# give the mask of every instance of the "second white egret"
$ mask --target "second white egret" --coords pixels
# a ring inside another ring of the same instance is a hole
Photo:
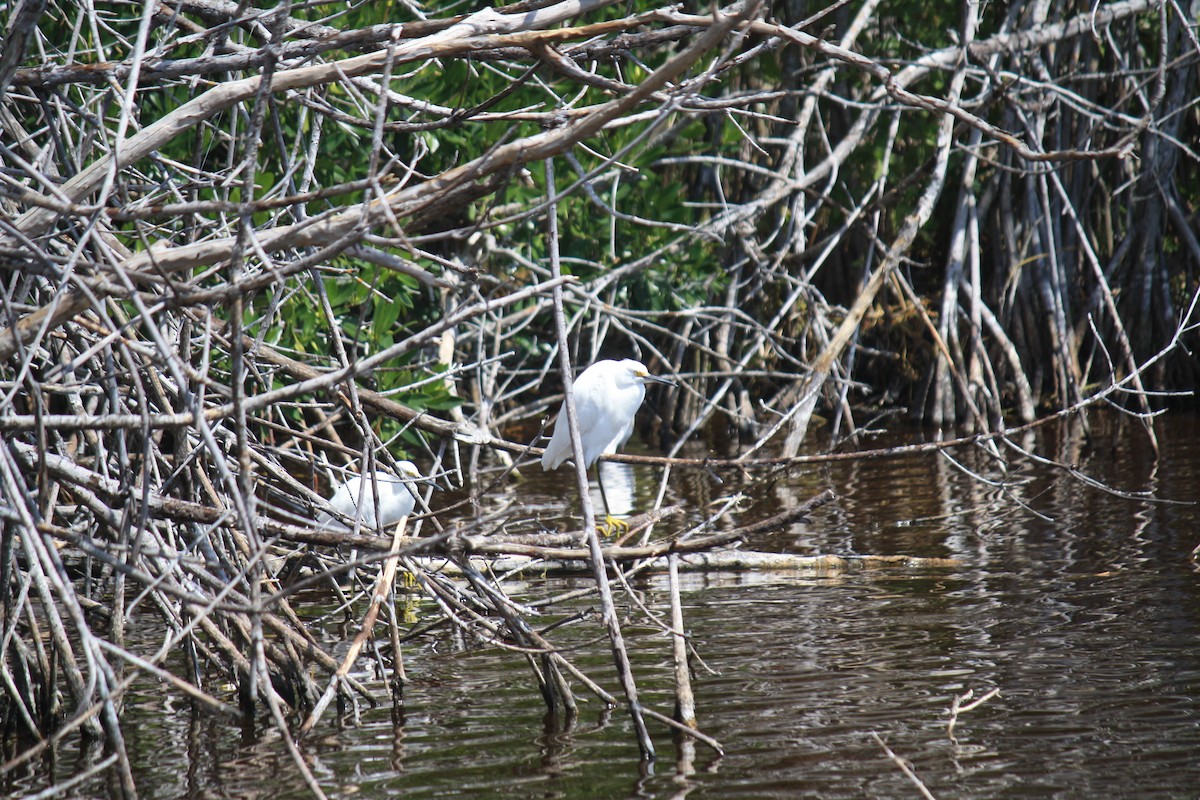
[[[644,364],[631,359],[620,360],[601,360],[588,367],[573,381],[572,390],[585,467],[590,468],[601,455],[611,454],[624,445],[632,433],[635,414],[645,398],[647,382],[675,385],[673,381],[650,374]],[[541,462],[544,470],[555,469],[573,455],[564,399],[550,440],[542,456]],[[602,481],[600,482],[601,495],[606,507],[606,528],[621,524],[609,514]]]
[[[409,461],[400,461],[397,466],[400,477],[381,471],[351,478],[339,487],[329,501],[331,507],[345,517],[361,519],[361,526],[372,530],[391,527],[412,513],[415,507],[416,497],[412,483],[425,480],[415,465]],[[323,527],[332,526],[346,528],[345,524],[326,511],[322,511],[317,520],[318,524]],[[378,487],[378,504],[374,498]]]
[[[416,483],[433,483],[432,479],[423,477],[415,464],[407,460],[396,463],[399,476],[380,471],[350,478],[335,491],[328,504],[342,516],[359,520],[362,529],[369,532],[389,528],[412,514],[416,506]],[[317,519],[317,525],[345,530],[351,529],[340,519],[336,519],[327,511],[322,511]],[[350,564],[358,561],[357,549],[350,549]],[[356,573],[352,566],[349,575],[352,580]],[[376,502],[376,488],[378,492],[378,502]]]

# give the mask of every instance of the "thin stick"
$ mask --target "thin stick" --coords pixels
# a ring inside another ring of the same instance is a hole
[[[385,561],[370,598],[369,608],[364,616],[360,631],[351,645],[341,665],[332,676],[326,689],[319,701],[299,729],[297,736],[302,737],[312,730],[334,697],[342,681],[348,674],[372,631],[381,606],[388,599],[388,588],[392,585],[397,567],[401,543],[405,535],[408,518],[404,516],[395,528],[388,559]]]
[[[634,723],[641,757],[646,760],[653,760],[655,756],[654,746],[644,720],[630,661],[625,646],[607,574],[590,499],[589,484],[571,381],[572,369],[569,356],[571,352],[563,306],[561,286],[556,286],[554,293],[554,317],[557,334],[560,365],[565,387],[564,409],[572,445],[573,459],[581,501],[591,567],[599,591],[602,618],[607,631],[618,676],[626,697],[627,706]],[[552,198],[548,218],[548,241],[552,275],[556,278],[561,277],[561,265],[558,253],[557,207]],[[556,193],[552,157],[545,162],[548,195],[553,198]]]
[[[968,702],[974,695],[974,690],[967,690],[964,694],[955,696],[952,701],[950,712],[950,718],[947,729],[947,736],[955,742],[954,731],[960,713],[964,713],[973,710],[999,694],[999,688],[993,688],[972,702]]]
[[[676,694],[676,718],[682,723],[693,728],[698,727],[695,712],[695,700],[691,685],[687,643],[685,632],[679,584],[678,554],[671,554],[668,558],[668,570],[670,591],[672,648]]]
[[[879,745],[890,759],[897,765],[902,772],[918,789],[926,800],[936,800],[936,797],[932,794],[919,777],[915,773],[906,761],[893,752],[883,741],[876,732],[871,732],[871,736]]]

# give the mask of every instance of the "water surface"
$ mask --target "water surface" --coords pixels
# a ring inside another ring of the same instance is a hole
[[[983,451],[954,451],[958,464],[936,455],[808,467],[761,482],[729,473],[719,485],[701,473],[672,475],[667,501],[687,503],[695,520],[706,502],[743,489],[752,496],[737,521],[746,522],[799,503],[828,486],[840,498],[805,522],[745,544],[747,548],[807,554],[905,554],[959,559],[958,568],[860,571],[822,578],[797,574],[688,574],[685,581],[686,622],[699,658],[694,667],[698,722],[728,750],[722,759],[700,744],[689,753],[662,726],[652,725],[660,758],[648,769],[640,767],[631,727],[624,710],[605,711],[581,689],[582,715],[570,726],[547,716],[523,658],[473,645],[442,630],[406,645],[408,680],[401,709],[389,704],[385,684],[366,673],[383,704],[340,726],[326,723],[305,745],[314,773],[332,797],[659,797],[816,798],[919,797],[915,788],[871,737],[877,733],[940,798],[1195,798],[1200,790],[1200,582],[1188,556],[1200,539],[1195,501],[1200,497],[1200,426],[1192,416],[1162,418],[1162,455],[1154,461],[1137,429],[1094,416],[1090,432],[1055,428],[1018,442],[1126,493],[1149,492],[1174,504],[1131,499],[1088,488],[1063,470],[1033,464],[1006,450],[1007,472]],[[149,682],[130,698],[126,732],[143,797],[307,797],[278,736],[266,723],[240,727],[202,713]],[[646,703],[669,713],[673,704],[669,640],[624,598],[630,648]],[[590,620],[556,629],[550,637],[582,668],[618,695],[606,642]],[[528,481],[514,486],[524,507],[548,520],[578,512],[566,495],[570,476],[530,470]],[[5,789],[19,795],[104,757],[77,744],[9,779]],[[666,616],[667,592],[662,576],[641,576],[633,584],[645,605]],[[1001,693],[959,720],[951,737],[947,724],[955,695]],[[527,600],[586,585],[581,579],[547,578],[524,584]],[[657,490],[657,470],[638,467],[634,506],[650,503]],[[535,621],[546,625],[595,604],[585,598]],[[875,446],[915,441],[921,433],[905,430],[869,443]]]

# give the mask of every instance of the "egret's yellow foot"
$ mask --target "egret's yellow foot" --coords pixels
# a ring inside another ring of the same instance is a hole
[[[602,537],[611,538],[623,535],[629,531],[629,524],[625,520],[616,518],[610,515],[606,515],[604,522],[595,526]]]
[[[401,570],[401,584],[404,589],[408,591],[414,590],[418,586],[415,576],[410,572],[406,570]]]

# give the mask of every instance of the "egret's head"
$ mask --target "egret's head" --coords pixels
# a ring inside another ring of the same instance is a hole
[[[626,359],[619,363],[628,370],[636,380],[644,384],[650,382],[668,385],[674,385],[674,381],[661,377],[650,374],[647,368],[640,362],[630,359]]]
[[[396,471],[399,478],[406,483],[413,483],[431,485],[438,489],[438,484],[434,478],[423,476],[420,471],[413,462],[405,460],[396,463]]]

